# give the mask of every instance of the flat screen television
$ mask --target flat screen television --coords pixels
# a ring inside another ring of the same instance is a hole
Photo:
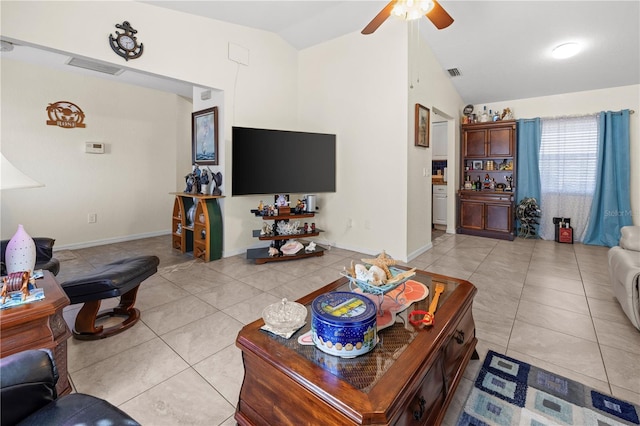
[[[322,192],[336,192],[336,135],[328,134],[240,127],[232,127],[232,195],[283,194],[310,194]]]

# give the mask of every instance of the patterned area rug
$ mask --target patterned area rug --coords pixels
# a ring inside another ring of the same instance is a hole
[[[600,426],[639,425],[640,406],[607,395],[585,385],[498,353],[489,351],[458,421],[457,426],[470,425],[524,425],[535,426],[558,425],[587,425]]]

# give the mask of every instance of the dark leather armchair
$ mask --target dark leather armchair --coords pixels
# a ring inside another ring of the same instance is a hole
[[[2,426],[17,425],[96,425],[100,424],[111,425],[138,425],[140,424],[122,411],[104,400],[85,394],[74,393],[57,398],[55,386],[59,375],[49,350],[28,350],[0,359],[0,402],[2,409],[0,413]]]
[[[53,248],[55,241],[55,239],[43,237],[35,237],[34,240],[36,248],[36,262],[35,269],[42,269],[49,270],[54,275],[58,274],[60,267],[59,261],[53,257]],[[0,242],[1,271],[0,269],[1,275],[7,275],[5,264],[5,254],[7,245],[10,240],[4,240]]]

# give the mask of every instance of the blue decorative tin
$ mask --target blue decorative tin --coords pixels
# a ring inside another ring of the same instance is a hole
[[[361,294],[350,292],[330,292],[317,297],[312,303],[312,322],[311,326],[313,342],[317,348],[329,354],[347,358],[355,357],[366,353],[373,349],[377,341],[377,329],[376,322],[377,308],[373,301]]]

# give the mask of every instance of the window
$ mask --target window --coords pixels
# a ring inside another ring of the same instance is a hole
[[[543,184],[548,191],[571,194],[593,194],[595,190],[597,151],[597,120],[596,115],[585,117],[554,119],[543,119],[540,154],[540,170],[542,179],[547,181]]]
[[[545,239],[555,239],[555,230],[552,220],[553,216],[571,218],[575,241],[582,241],[588,218],[596,183],[596,171],[598,148],[597,144],[598,122],[596,114],[591,116],[542,119],[542,129],[539,164],[541,180],[541,195],[540,206],[543,213],[540,226],[540,235]]]

